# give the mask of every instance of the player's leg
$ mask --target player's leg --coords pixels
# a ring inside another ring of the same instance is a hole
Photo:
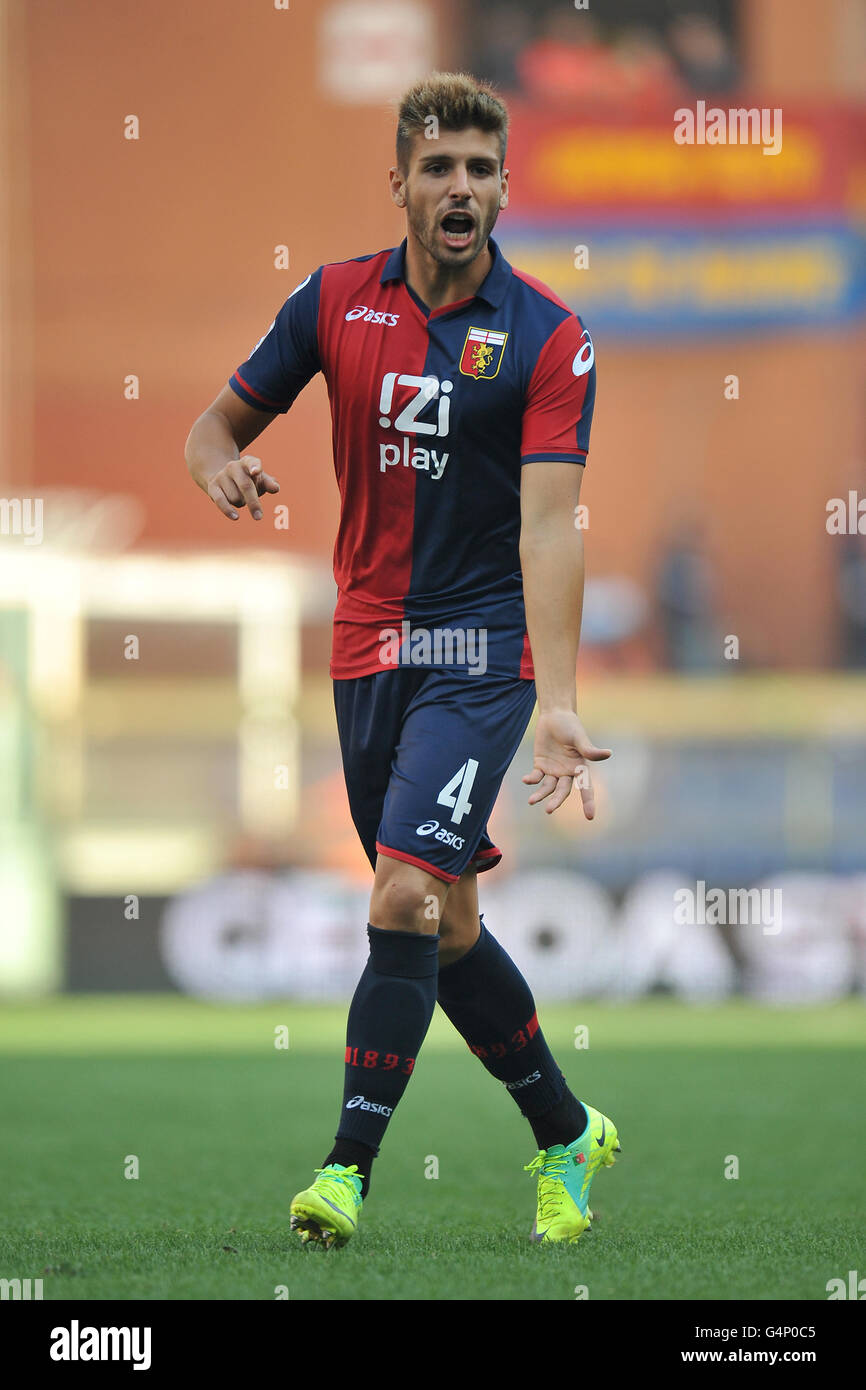
[[[509,1089],[535,1131],[540,1147],[570,1142],[587,1127],[585,1108],[572,1096],[540,1030],[531,991],[519,970],[478,918],[477,869],[502,857],[486,835],[487,821],[507,769],[523,737],[535,703],[534,685],[524,680],[490,677],[480,681],[438,670],[416,690],[407,708],[379,833],[380,856],[370,922],[408,933],[439,928],[438,1002],[486,1068]],[[406,895],[400,861],[406,869],[414,865],[453,882],[446,898],[443,883],[419,880]]]
[[[479,853],[488,864],[500,856],[485,835],[486,817],[531,713],[535,693],[531,683],[506,680],[485,684],[441,670],[399,670],[352,682],[335,682],[338,721],[352,815],[376,871],[368,924],[370,955],[350,1008],[347,1028],[344,1097],[335,1144],[324,1163],[366,1175],[359,1192],[365,1196],[370,1170],[389,1121],[411,1075],[437,999],[439,925],[449,889]],[[508,709],[495,696],[504,686]],[[492,732],[484,733],[492,713],[496,716]],[[387,765],[387,792],[379,799]],[[473,753],[487,741],[480,761]],[[477,918],[471,927],[473,941],[478,931]]]
[[[456,786],[449,800],[462,802],[460,828],[466,828],[466,845],[453,868],[469,859],[442,908],[438,1002],[485,1068],[506,1086],[534,1129],[540,1147],[572,1140],[587,1125],[584,1107],[572,1096],[539,1028],[533,995],[520,971],[484,925],[478,906],[477,873],[502,857],[486,836],[487,821],[505,774],[523,738],[535,704],[535,684],[526,680],[488,679],[443,686],[437,709],[433,711],[427,732],[432,737],[440,713],[449,715],[449,730],[437,739],[437,749],[453,748],[449,758],[440,752],[439,771],[473,755],[474,780],[466,796]]]
[[[435,1007],[438,972],[438,925],[448,885],[420,867],[379,854],[368,921],[369,957],[351,1003],[347,1024],[343,1107],[335,1144],[328,1162],[355,1163],[368,1173],[392,1115],[407,1086]]]
[[[457,882],[450,887],[441,914],[439,925],[440,942],[439,949],[440,979],[443,968],[451,965],[467,953],[479,939],[481,922],[479,911],[476,866],[470,865],[461,875]]]
[[[440,922],[440,965],[437,996],[440,1006],[488,1071],[505,1085],[530,1125],[540,1152],[527,1169],[538,1174],[538,1199],[533,1238],[546,1242],[577,1239],[593,1220],[589,1204],[591,1183],[600,1166],[612,1166],[620,1146],[616,1128],[608,1117],[574,1097],[543,1036],[531,990],[518,968],[486,927],[479,913],[476,868],[472,865],[449,891]]]
[[[359,680],[335,682],[335,702],[351,815],[376,873],[368,921],[369,957],[351,1003],[347,1022],[343,1099],[334,1147],[325,1159],[317,1181],[292,1201],[292,1223],[303,1239],[342,1244],[352,1235],[369,1186],[371,1169],[389,1121],[411,1075],[436,1002],[438,966],[438,922],[449,883],[426,866],[379,853],[376,842],[406,702],[422,682],[424,673],[397,671]]]
[[[517,966],[487,928],[478,910],[477,871],[470,867],[449,893],[440,924],[441,937],[438,1003],[489,1073],[502,1083],[532,1127],[539,1149],[571,1142],[586,1129],[587,1115],[583,1105],[573,1096],[541,1030],[531,989]],[[472,943],[465,951],[459,948],[470,939]]]
[[[303,1238],[331,1243],[330,1232],[341,1245],[354,1233],[362,1200],[367,1194],[372,1166],[389,1121],[407,1086],[436,1004],[439,935],[437,929],[449,885],[420,867],[379,854],[368,920],[369,957],[351,1002],[347,1021],[343,1102],[334,1146],[324,1161],[317,1184],[296,1196],[292,1204],[293,1228],[300,1229]]]
[[[370,923],[382,930],[430,935],[437,935],[443,906],[451,885],[421,866],[398,859],[389,854],[380,852],[377,857],[374,881],[370,904]]]

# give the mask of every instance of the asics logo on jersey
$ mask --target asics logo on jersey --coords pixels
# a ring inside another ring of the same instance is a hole
[[[399,314],[388,313],[381,311],[377,311],[364,305],[356,305],[345,314],[345,321],[362,320],[366,322],[388,326],[395,326],[400,318]]]
[[[577,377],[587,374],[594,364],[594,348],[589,333],[584,329],[584,341],[578,350],[572,362],[572,372]]]

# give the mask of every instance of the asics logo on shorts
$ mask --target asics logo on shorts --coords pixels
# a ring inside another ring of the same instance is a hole
[[[439,822],[435,820],[429,820],[416,828],[415,834],[425,836],[434,834],[436,840],[445,844],[457,850],[462,850],[465,844],[465,838],[458,836],[444,828],[439,828]]]

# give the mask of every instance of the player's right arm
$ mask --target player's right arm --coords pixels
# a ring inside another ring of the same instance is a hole
[[[296,286],[245,363],[239,367],[213,403],[194,424],[185,447],[186,464],[193,479],[224,515],[236,521],[239,507],[248,507],[255,521],[263,517],[259,499],[262,493],[279,491],[279,483],[262,469],[261,460],[244,452],[277,415],[286,413],[303,387],[321,368],[318,346],[318,315],[322,273],[321,267]]]
[[[239,516],[238,507],[248,506],[254,519],[259,521],[263,515],[258,499],[262,493],[280,491],[278,482],[263,470],[261,460],[244,452],[279,412],[254,408],[242,400],[227,384],[213,403],[194,424],[186,443],[185,458],[191,477],[225,516],[236,521]]]

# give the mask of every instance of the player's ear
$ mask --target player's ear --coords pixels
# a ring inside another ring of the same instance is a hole
[[[389,171],[389,182],[392,199],[398,207],[405,207],[406,203],[405,196],[405,183],[399,167],[393,166]]]
[[[504,209],[508,206],[509,194],[509,177],[510,171],[504,168],[501,175],[501,188],[499,204],[500,210]]]

